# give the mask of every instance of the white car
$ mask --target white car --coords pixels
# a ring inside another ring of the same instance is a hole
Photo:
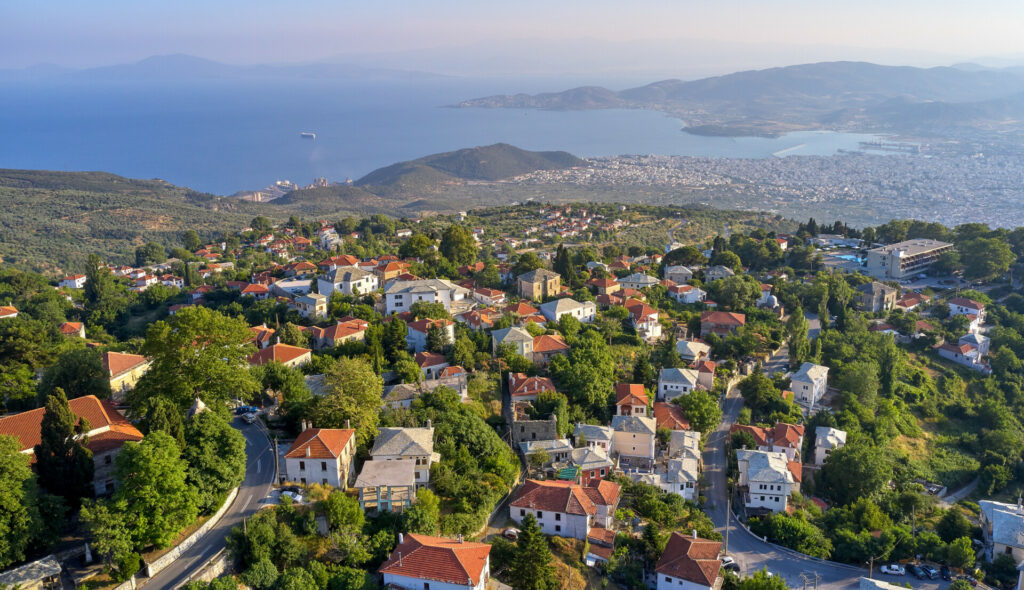
[[[243,419],[246,423],[251,424],[255,423],[258,419],[257,415],[253,413],[248,413],[244,415],[243,414]]]
[[[280,496],[289,498],[293,503],[297,504],[301,504],[303,501],[303,496],[297,492],[289,491],[283,491]]]
[[[897,564],[890,564],[888,565],[884,565],[880,568],[882,573],[892,575],[901,576],[905,575],[905,568]]]

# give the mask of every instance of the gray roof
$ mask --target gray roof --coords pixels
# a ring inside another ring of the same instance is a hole
[[[981,501],[979,506],[992,526],[991,536],[993,542],[1013,547],[1024,548],[1024,509],[1018,505],[992,501]]]
[[[794,478],[788,467],[788,458],[785,453],[743,449],[736,450],[738,462],[747,461],[747,482],[768,483],[794,483]]]
[[[379,433],[374,442],[371,456],[384,455],[415,456],[432,455],[434,446],[433,437],[433,428],[381,428]]]
[[[50,555],[35,561],[31,562],[16,568],[0,573],[0,584],[7,586],[28,585],[45,580],[52,577],[59,577],[61,572],[61,567],[54,555]]]
[[[610,426],[593,425],[578,423],[575,428],[574,436],[578,438],[582,434],[587,441],[592,441],[611,440],[613,436],[613,430]]]
[[[847,436],[846,431],[840,430],[825,426],[818,426],[815,430],[815,446],[828,449],[835,449],[845,445]]]
[[[659,382],[678,383],[685,383],[695,387],[698,379],[698,371],[691,369],[667,368],[662,368],[659,374]]]
[[[302,303],[310,305],[315,305],[320,302],[327,300],[327,297],[321,294],[315,293],[311,293],[299,297],[295,299],[295,303]]]
[[[801,366],[798,371],[791,376],[791,381],[816,382],[822,379],[827,379],[829,368],[825,366],[813,364],[805,361]]]
[[[919,238],[896,243],[870,250],[870,252],[881,254],[888,254],[903,250],[907,256],[912,256],[928,252],[940,248],[952,246],[952,244],[936,240],[930,239]]]
[[[606,453],[601,450],[586,448],[578,448],[571,451],[571,463],[576,466],[584,470],[596,469],[612,467],[613,463],[608,457]]]
[[[876,281],[862,284],[857,287],[857,290],[862,293],[876,295],[883,295],[891,292],[895,292],[895,289],[883,283]]]
[[[650,286],[655,285],[659,283],[658,279],[647,274],[637,272],[623,278],[619,279],[619,283],[632,283]]]
[[[679,340],[676,344],[676,350],[682,358],[695,360],[700,356],[706,356],[710,351],[710,346],[705,343],[687,340]]]
[[[387,284],[384,290],[385,294],[408,293],[422,293],[444,291],[456,291],[462,288],[444,279],[421,279],[423,280],[403,281],[393,281]]]
[[[339,267],[332,271],[326,273],[326,279],[334,283],[349,282],[357,281],[365,278],[369,276],[375,276],[372,272],[353,266],[347,266],[345,267]]]
[[[669,455],[673,457],[679,456],[692,457],[698,459],[700,458],[700,445],[701,435],[698,431],[673,430],[670,435],[669,448]]]
[[[508,328],[492,331],[492,336],[495,342],[500,345],[505,342],[532,342],[533,338],[527,330],[514,326]]]
[[[583,306],[583,304],[570,298],[560,298],[543,304],[540,306],[540,310],[547,318],[562,313],[568,313]]]
[[[971,332],[960,337],[957,341],[961,344],[965,343],[974,345],[975,347],[991,340],[986,336]]]
[[[730,268],[725,266],[719,265],[716,265],[705,268],[705,275],[710,274],[721,274],[727,276],[734,276],[735,272]]]
[[[519,276],[518,278],[530,282],[534,282],[545,281],[556,277],[561,278],[559,274],[553,271],[541,268],[539,269],[531,270]]]
[[[525,441],[520,443],[520,448],[524,455],[527,455],[541,451],[546,451],[550,453],[557,452],[566,452],[570,451],[574,448],[568,439],[556,439],[554,440],[537,440]]]
[[[629,432],[647,434],[654,434],[656,431],[656,420],[652,417],[647,417],[631,415],[627,416],[613,416],[612,421],[612,429],[619,432]]]
[[[369,460],[364,463],[355,483],[354,488],[363,488],[376,487],[384,485],[391,486],[407,486],[411,487],[415,485],[415,459],[400,459],[398,460]]]

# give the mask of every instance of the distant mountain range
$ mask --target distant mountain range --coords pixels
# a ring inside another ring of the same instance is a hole
[[[1024,76],[1018,67],[998,70],[969,66],[925,68],[886,66],[862,62],[825,62],[741,72],[691,81],[667,80],[618,92],[601,87],[581,87],[555,93],[500,95],[462,101],[456,107],[564,109],[635,108],[659,110],[681,118],[690,132],[706,134],[750,135],[776,135],[790,130],[832,128],[943,133],[952,128],[970,127],[995,130],[1018,129],[1017,117],[1024,118],[1024,102],[1017,96],[1024,91]]]
[[[132,63],[81,69],[75,69],[46,64],[20,69],[0,69],[0,81],[34,81],[57,80],[100,81],[176,81],[190,79],[278,80],[295,79],[339,79],[354,78],[362,80],[419,79],[442,78],[446,76],[420,71],[356,66],[350,63],[327,61],[289,64],[253,65],[233,65],[184,54],[171,54],[151,57]]]

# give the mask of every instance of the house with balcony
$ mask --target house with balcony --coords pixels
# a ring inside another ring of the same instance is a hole
[[[430,479],[430,468],[432,464],[440,460],[440,455],[434,451],[433,430],[430,419],[425,427],[419,428],[381,428],[370,452],[371,458],[376,461],[387,461],[410,460],[414,466],[414,482],[417,487],[428,486]]]

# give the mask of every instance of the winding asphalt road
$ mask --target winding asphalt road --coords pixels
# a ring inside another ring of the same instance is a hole
[[[735,387],[728,391],[723,403],[723,419],[717,429],[708,435],[704,455],[704,474],[709,487],[706,491],[707,502],[704,508],[723,537],[728,533],[727,553],[735,559],[743,575],[749,575],[764,568],[784,578],[790,588],[808,588],[845,589],[857,587],[860,577],[869,575],[867,568],[813,559],[792,551],[781,549],[748,532],[727,509],[726,444],[729,430],[736,421],[744,400]],[[894,583],[909,583],[915,588],[922,590],[944,590],[950,583],[939,580],[921,581],[912,576],[896,577],[881,575],[877,569],[882,563],[875,563],[875,577]]]
[[[246,424],[237,418],[233,425],[242,432],[246,439],[247,466],[245,478],[234,501],[217,525],[206,534],[201,541],[187,550],[175,561],[151,579],[141,579],[147,589],[160,590],[172,590],[187,582],[204,562],[226,546],[226,539],[233,527],[256,512],[267,497],[274,482],[275,472],[273,445],[258,426]]]

